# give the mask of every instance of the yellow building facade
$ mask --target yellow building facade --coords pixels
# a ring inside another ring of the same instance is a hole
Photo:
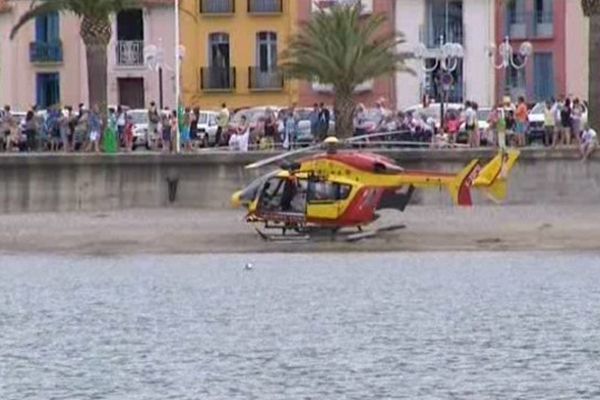
[[[286,106],[297,100],[298,96],[297,82],[285,81],[277,67],[279,56],[295,29],[297,12],[297,0],[181,0],[181,42],[186,50],[182,66],[182,96],[185,105],[189,107],[199,106],[204,109],[217,109],[224,101],[230,109],[242,107],[263,106]]]

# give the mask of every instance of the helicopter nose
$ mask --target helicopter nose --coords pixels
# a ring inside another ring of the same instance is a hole
[[[241,197],[242,195],[242,191],[238,191],[234,193],[231,198],[231,203],[233,208],[240,208],[242,205]]]

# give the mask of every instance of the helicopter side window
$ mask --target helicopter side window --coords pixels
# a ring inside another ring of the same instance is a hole
[[[309,202],[330,202],[347,199],[351,191],[351,186],[342,184],[324,181],[312,181],[309,183],[308,194],[308,198]]]

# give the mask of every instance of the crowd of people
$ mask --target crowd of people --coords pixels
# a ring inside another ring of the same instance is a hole
[[[372,109],[358,103],[353,116],[354,136],[366,136],[376,133],[384,133],[377,140],[391,146],[403,146],[410,142],[438,148],[462,146],[470,147],[493,146],[501,148],[526,146],[534,133],[540,133],[543,145],[550,147],[577,145],[586,160],[598,146],[597,133],[587,124],[586,107],[579,99],[562,98],[557,100],[551,99],[545,103],[542,126],[530,127],[529,110],[524,98],[520,97],[516,105],[506,98],[489,112],[485,128],[481,127],[477,102],[466,101],[463,107],[447,109],[442,122],[422,110],[393,112],[386,106],[384,99],[378,99]],[[181,152],[192,152],[199,145],[208,146],[207,133],[203,132],[205,142],[200,144],[200,108],[187,108],[178,114],[176,110],[159,110],[152,101],[147,111],[148,126],[142,138],[134,136],[134,122],[124,107],[110,108],[105,120],[96,106],[87,109],[81,103],[76,111],[71,107],[51,107],[42,112],[34,105],[21,120],[13,115],[9,106],[4,107],[0,115],[0,151],[15,152],[57,151],[105,152],[132,151],[141,140],[146,148],[166,152],[174,151],[175,136],[179,131]],[[251,120],[245,113],[232,125],[232,113],[224,102],[216,115],[217,131],[212,145],[239,151],[254,149],[269,150],[278,146],[289,150],[298,144],[301,134],[301,122],[309,127],[308,144],[320,142],[334,132],[335,114],[324,103],[314,104],[310,110],[298,108],[295,104],[288,108],[274,109],[267,107]]]

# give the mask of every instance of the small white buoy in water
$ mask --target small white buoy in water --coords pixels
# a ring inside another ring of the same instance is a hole
[[[252,270],[253,268],[253,264],[251,263],[246,263],[245,267],[243,268],[246,270]]]

